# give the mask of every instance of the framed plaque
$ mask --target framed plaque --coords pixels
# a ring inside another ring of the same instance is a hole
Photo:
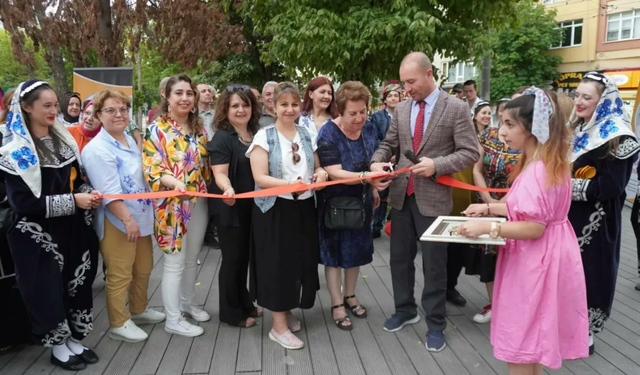
[[[506,244],[506,240],[502,238],[492,238],[487,234],[474,239],[456,235],[456,229],[463,223],[470,221],[507,222],[506,218],[490,217],[474,217],[452,216],[439,216],[434,222],[425,232],[421,237],[419,241],[458,243],[485,245],[496,245],[500,246]]]

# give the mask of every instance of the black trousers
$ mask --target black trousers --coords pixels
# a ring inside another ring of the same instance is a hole
[[[459,276],[465,263],[465,260],[471,250],[468,244],[449,243],[447,246],[448,257],[447,260],[447,289],[452,290],[456,288],[458,281]]]
[[[417,307],[414,296],[415,276],[415,267],[414,262],[417,252],[419,238],[434,221],[436,217],[427,217],[420,214],[414,195],[405,197],[403,210],[392,209],[391,218],[393,225],[390,252],[390,262],[396,314],[403,316],[414,316],[417,312]],[[442,331],[446,328],[446,309],[445,305],[447,285],[447,243],[419,242],[422,252],[424,276],[424,286],[421,299],[422,306],[426,314],[427,323],[429,330]]]
[[[217,223],[218,235],[222,256],[222,260],[219,273],[219,315],[220,321],[232,325],[237,325],[247,319],[255,309],[253,304],[247,287],[248,279],[248,272],[250,252],[251,227],[250,222],[238,227],[223,226]]]
[[[637,249],[638,264],[637,269],[639,277],[640,277],[640,195],[635,200],[632,209],[630,220],[636,239]]]

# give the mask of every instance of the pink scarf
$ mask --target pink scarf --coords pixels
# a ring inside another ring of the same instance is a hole
[[[100,131],[102,127],[102,125],[101,125],[94,130],[90,131],[84,128],[83,124],[81,124],[80,129],[81,131],[86,137],[91,138],[95,137]],[[90,100],[85,106],[82,112],[86,111],[87,108],[93,104],[93,100]]]

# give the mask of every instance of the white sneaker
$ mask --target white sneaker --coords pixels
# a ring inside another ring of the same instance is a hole
[[[199,308],[194,305],[181,305],[180,310],[184,315],[192,318],[196,321],[201,322],[205,322],[211,319],[210,315],[205,311]]]
[[[489,304],[482,309],[482,311],[474,316],[473,319],[476,323],[483,324],[487,323],[491,321],[492,311],[492,306],[493,305]]]
[[[192,324],[183,318],[180,318],[178,321],[172,322],[167,321],[165,325],[165,330],[167,333],[179,335],[187,337],[194,337],[202,335],[204,332],[203,328]]]
[[[144,341],[148,338],[148,334],[137,326],[132,320],[127,320],[122,327],[112,327],[110,330],[109,337],[114,340],[118,340],[132,343]]]
[[[164,313],[148,308],[141,314],[131,314],[131,319],[134,323],[139,324],[156,324],[161,322],[165,320],[166,315]]]
[[[301,322],[292,314],[287,314],[286,317],[287,325],[289,329],[292,333],[299,332],[301,329]]]
[[[269,334],[270,340],[274,341],[281,345],[283,348],[294,350],[301,349],[304,347],[304,343],[296,336],[289,330],[280,335],[272,328]]]

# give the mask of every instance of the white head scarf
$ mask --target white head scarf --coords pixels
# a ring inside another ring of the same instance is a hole
[[[28,81],[20,83],[15,91],[7,114],[6,123],[0,126],[0,133],[2,133],[2,145],[0,145],[0,169],[8,173],[20,176],[37,198],[41,196],[42,182],[39,157],[30,133],[24,121],[24,113],[20,104],[21,99],[30,92],[40,86],[49,84],[44,81]],[[71,148],[74,153],[76,159],[80,164],[79,152],[76,142],[60,122],[56,119],[50,130],[62,139],[65,144]]]
[[[618,159],[625,159],[631,157],[640,149],[640,145],[630,125],[630,115],[624,109],[624,105],[615,82],[600,73],[592,72],[587,74],[583,77],[598,81],[605,85],[605,90],[602,95],[592,117],[587,124],[578,125],[574,131],[572,146],[571,162],[575,161],[582,155],[598,148],[617,137],[628,136],[627,140],[611,153]],[[578,121],[576,110],[575,106],[568,122],[572,124]]]

